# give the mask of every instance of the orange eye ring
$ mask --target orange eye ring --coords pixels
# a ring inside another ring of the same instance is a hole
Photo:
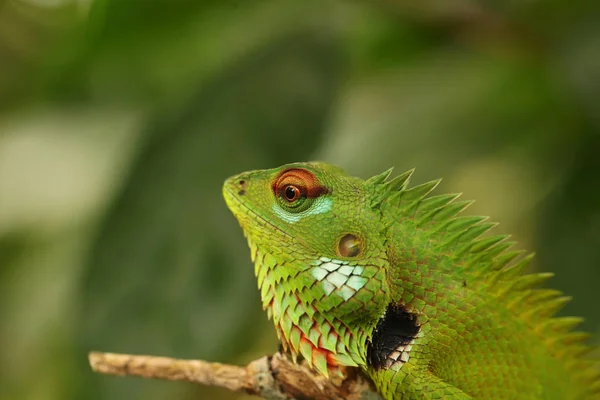
[[[293,204],[299,200],[307,197],[307,190],[305,182],[300,177],[290,174],[282,175],[274,185],[274,191],[277,196],[284,201],[289,204]]]
[[[275,195],[280,198],[289,203],[292,203],[303,198],[315,198],[323,194],[328,192],[327,189],[320,185],[316,177],[308,170],[298,168],[294,168],[282,172],[280,176],[273,182],[272,188]]]

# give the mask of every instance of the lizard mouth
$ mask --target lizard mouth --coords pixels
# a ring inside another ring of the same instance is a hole
[[[304,239],[296,237],[287,232],[264,216],[251,209],[242,199],[246,192],[240,193],[239,189],[235,186],[237,181],[239,181],[239,177],[232,177],[226,181],[223,187],[223,196],[228,207],[234,215],[240,224],[246,237],[254,237],[253,232],[257,230],[255,226],[265,225],[282,236],[294,242],[294,244],[308,250],[311,248]]]
[[[223,188],[223,196],[228,207],[239,222],[245,232],[249,233],[252,231],[249,225],[259,223],[259,221],[267,225],[281,234],[289,238],[293,238],[290,234],[281,229],[265,217],[260,215],[249,207],[246,203],[241,200],[239,191],[232,187],[232,183],[230,183],[236,179],[230,178],[232,179],[227,180]]]

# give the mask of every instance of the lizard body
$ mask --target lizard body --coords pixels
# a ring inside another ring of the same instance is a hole
[[[251,171],[229,178],[222,187],[226,203],[240,223],[249,244],[264,308],[274,323],[279,339],[294,359],[300,355],[315,369],[325,376],[341,375],[340,366],[359,366],[370,378],[385,399],[598,399],[600,388],[598,361],[587,356],[591,348],[585,344],[586,334],[571,331],[582,319],[571,317],[557,318],[552,316],[569,299],[556,290],[538,288],[551,274],[522,274],[532,257],[509,249],[514,244],[504,236],[481,236],[495,225],[482,217],[458,215],[470,202],[456,200],[457,194],[429,196],[439,180],[407,188],[412,170],[389,180],[390,170],[366,180],[349,176],[337,167],[322,162],[289,164],[275,169]]]

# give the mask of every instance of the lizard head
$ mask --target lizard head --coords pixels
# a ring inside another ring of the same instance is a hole
[[[230,178],[224,183],[223,192],[227,204],[239,222],[248,240],[264,307],[275,324],[277,332],[283,344],[295,356],[301,354],[320,371],[326,375],[340,365],[365,365],[364,342],[369,339],[387,304],[385,230],[380,211],[371,201],[373,197],[365,181],[347,175],[337,167],[320,162],[290,164],[274,169],[251,171]]]

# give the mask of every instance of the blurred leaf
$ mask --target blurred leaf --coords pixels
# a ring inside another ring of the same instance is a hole
[[[205,1],[178,1],[176,7],[170,0],[146,1],[99,0],[92,3],[89,20],[80,33],[56,48],[44,77],[46,96],[69,102],[90,101],[168,107],[195,93],[198,88],[208,83],[214,74],[235,63],[240,58],[252,53],[274,38],[300,30],[317,29],[331,30],[328,7],[315,7],[314,0],[300,3],[289,0],[245,3]]]
[[[316,146],[331,102],[336,94],[339,55],[332,41],[321,33],[317,35],[307,31],[277,40],[238,63],[235,67],[220,74],[179,112],[160,118],[150,124],[147,139],[127,186],[109,214],[92,253],[82,292],[84,304],[82,319],[85,351],[93,349],[225,360],[250,347],[266,321],[260,309],[253,271],[242,235],[221,199],[221,183],[228,175],[252,168],[269,166],[304,158]],[[167,395],[176,386],[157,382],[123,381],[94,376],[95,388],[85,387],[85,398],[143,397],[158,390]]]
[[[587,317],[581,329],[597,332],[600,328],[600,315],[598,311],[598,290],[597,285],[600,280],[600,192],[597,188],[598,174],[600,170],[600,161],[597,150],[600,149],[600,138],[593,132],[582,142],[570,172],[561,182],[540,207],[539,224],[537,228],[537,243],[539,247],[539,261],[543,268],[556,272],[556,278],[552,280],[551,285],[574,297],[561,313],[565,315],[582,315]]]
[[[14,108],[22,102],[34,88],[37,77],[53,47],[55,43],[60,41],[70,30],[77,20],[77,9],[74,3],[67,2],[61,5],[41,8],[22,0],[1,0],[0,5],[0,109],[8,108]]]
[[[354,169],[369,165],[368,173],[373,173],[394,164],[401,168],[426,166],[435,173],[455,166],[457,158],[478,157],[499,153],[512,146],[524,146],[528,149],[537,146],[537,150],[573,144],[564,134],[574,125],[572,116],[550,90],[547,78],[525,60],[490,56],[469,52],[449,52],[445,49],[432,49],[416,62],[349,84],[343,97],[348,100],[340,104],[333,127],[322,151],[322,157]],[[534,151],[527,154],[535,157]]]

